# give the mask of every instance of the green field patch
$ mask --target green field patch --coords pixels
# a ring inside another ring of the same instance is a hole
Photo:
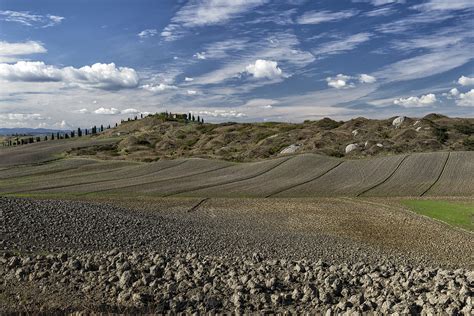
[[[474,231],[474,203],[470,202],[454,202],[439,200],[406,200],[401,202],[418,214],[424,215],[447,223],[451,225],[465,229],[470,231]]]

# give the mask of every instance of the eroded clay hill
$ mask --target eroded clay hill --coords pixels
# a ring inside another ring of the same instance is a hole
[[[306,121],[300,124],[280,123],[240,123],[202,124],[164,119],[159,115],[150,116],[140,120],[124,122],[116,128],[104,132],[99,138],[119,137],[117,142],[108,146],[95,146],[69,151],[74,156],[91,156],[109,159],[121,159],[145,161],[154,161],[165,158],[192,157],[211,158],[232,161],[252,161],[279,156],[286,153],[314,153],[328,156],[357,158],[406,153],[442,151],[465,151],[474,150],[474,118],[451,118],[433,113],[421,118],[402,117],[401,121],[394,117],[383,120],[366,119],[361,117],[344,122],[327,118],[317,121]]]

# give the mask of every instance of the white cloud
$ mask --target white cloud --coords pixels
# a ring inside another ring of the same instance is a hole
[[[457,105],[460,106],[474,106],[474,89],[471,89],[471,90],[465,93],[463,93],[459,94],[459,98],[456,102]]]
[[[386,33],[390,34],[395,33],[403,33],[414,29],[424,25],[429,24],[441,22],[454,17],[454,15],[448,14],[446,12],[434,11],[428,11],[426,12],[422,12],[415,14],[409,15],[405,17],[380,25],[375,28],[378,32]]]
[[[381,6],[383,5],[400,3],[405,3],[406,0],[353,0],[351,1],[356,3],[361,2],[366,2],[370,3],[374,6]]]
[[[438,101],[437,100],[435,94],[426,94],[428,95],[423,95],[420,97],[416,97],[412,96],[407,98],[400,98],[393,101],[394,104],[409,108],[412,107],[424,107],[429,106],[433,104]]]
[[[446,49],[441,51],[437,51],[426,54],[420,55],[399,61],[384,67],[373,75],[379,78],[384,78],[388,82],[409,80],[428,77],[437,74],[442,73],[463,65],[472,59],[472,51],[468,48],[462,48],[454,47],[451,49]]]
[[[127,108],[129,109],[125,109],[120,112],[122,114],[139,114],[140,112],[139,110],[132,108]]]
[[[313,49],[313,53],[317,55],[327,55],[338,54],[355,49],[356,47],[365,42],[369,41],[372,35],[371,33],[359,33],[350,36],[333,41],[321,44],[322,45],[314,50]]]
[[[335,77],[327,77],[326,79],[328,87],[332,87],[337,89],[350,88],[355,86],[353,84],[348,82],[353,77],[341,74],[339,74]]]
[[[198,52],[192,56],[194,57],[201,60],[205,60],[206,58],[206,53],[204,52]]]
[[[181,24],[187,27],[221,24],[245,12],[263,4],[267,1],[263,0],[191,0],[184,7],[183,6],[172,20],[172,22]]]
[[[392,7],[381,7],[383,8],[378,8],[364,13],[365,16],[373,17],[382,16],[387,16],[395,13],[398,10],[396,10]]]
[[[366,74],[363,74],[359,75],[359,82],[364,83],[374,83],[378,80],[374,77]]]
[[[422,4],[413,6],[413,8],[420,10],[426,10],[430,11],[435,10],[444,11],[457,10],[461,10],[474,8],[474,2],[471,0],[430,0]]]
[[[0,120],[22,121],[38,120],[42,120],[46,119],[40,114],[36,113],[8,113],[6,114],[0,114]]]
[[[34,54],[43,53],[48,52],[41,42],[33,41],[22,42],[16,43],[11,43],[4,41],[0,41],[0,62],[14,62],[18,60],[18,56]]]
[[[59,121],[61,122],[57,122],[57,123],[53,125],[61,129],[66,129],[71,128],[71,126],[67,121],[63,120]]]
[[[92,113],[96,114],[107,115],[115,115],[120,113],[120,110],[117,109],[113,107],[109,108],[108,108],[101,107],[97,109]]]
[[[168,90],[175,90],[179,88],[173,85],[169,85],[161,83],[158,85],[153,85],[147,84],[142,86],[142,88],[151,92],[162,92]]]
[[[462,76],[458,79],[458,83],[463,86],[469,86],[474,85],[474,77],[470,77]]]
[[[137,34],[141,39],[143,39],[155,36],[158,34],[158,30],[154,29],[146,29]]]
[[[341,20],[352,17],[358,13],[358,11],[352,10],[348,10],[344,11],[334,12],[324,10],[322,11],[310,11],[305,13],[297,19],[297,24],[317,24],[327,22],[332,22]]]
[[[460,92],[457,88],[453,88],[449,91],[448,95],[454,97],[455,97],[459,96]]]
[[[230,118],[240,118],[248,116],[245,113],[236,111],[237,110],[217,110],[209,111],[205,110],[203,111],[194,112],[192,113],[197,113],[200,115],[205,115],[213,117]]]
[[[253,75],[256,78],[262,78],[273,79],[281,77],[283,75],[282,70],[278,67],[278,63],[274,61],[257,59],[254,64],[249,64],[246,68],[246,72]]]
[[[20,61],[15,64],[6,64],[4,63],[0,64],[0,78],[9,81],[17,81],[36,82],[59,81],[63,80],[63,74],[62,70],[57,68],[54,66],[44,64],[44,62],[38,62]]]
[[[187,94],[190,95],[196,95],[197,93],[197,91],[193,90],[187,90]]]
[[[60,23],[64,20],[64,17],[53,15],[43,15],[33,14],[28,11],[17,11],[5,10],[0,12],[0,20],[11,22],[19,23],[25,26],[36,27],[40,27],[44,28],[54,26]]]
[[[183,6],[180,9],[172,19],[170,24],[164,28],[161,34],[166,40],[174,40],[180,37],[184,34],[186,28],[198,27],[208,25],[215,25],[224,23],[243,14],[248,11],[265,3],[268,0],[190,0]]]
[[[51,65],[47,65],[42,62],[19,61],[15,64],[10,64],[0,63],[0,79],[8,81],[42,82],[55,81],[63,81],[63,82],[84,87],[90,87],[108,90],[115,90],[125,88],[133,88],[138,86],[139,79],[137,74],[134,69],[125,67],[116,67],[115,63],[105,64],[97,63],[90,66],[86,66],[79,68],[70,67],[60,68]]]
[[[278,101],[273,99],[258,98],[256,99],[252,99],[248,101],[243,105],[244,107],[253,108],[261,108],[268,109],[273,108],[273,105],[278,103]]]
[[[190,82],[194,80],[194,79],[189,77],[185,77],[185,79],[183,79],[187,82]]]
[[[74,112],[81,114],[86,114],[90,113],[88,109],[84,108],[80,109]]]
[[[309,52],[300,50],[300,43],[297,37],[291,33],[277,33],[270,37],[265,41],[250,41],[240,40],[239,43],[248,42],[244,48],[240,48],[237,56],[233,55],[224,59],[225,63],[218,69],[195,78],[196,84],[217,84],[222,82],[231,78],[240,78],[242,71],[250,64],[254,64],[256,55],[259,59],[272,60],[277,60],[285,65],[285,72],[290,73],[306,66],[315,60],[314,56]],[[274,83],[274,81],[263,81],[248,83],[243,85],[241,81],[236,89],[249,91],[254,88],[258,83],[259,86],[267,84]],[[214,50],[209,47],[209,52],[228,54],[219,49]],[[219,44],[218,47],[223,46]]]

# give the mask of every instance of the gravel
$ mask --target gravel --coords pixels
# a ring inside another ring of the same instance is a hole
[[[23,312],[87,311],[127,313],[262,312],[319,313],[356,315],[376,311],[382,313],[471,315],[472,309],[474,271],[461,265],[445,267],[432,261],[418,260],[411,254],[399,255],[352,241],[314,234],[299,233],[273,227],[263,228],[250,221],[245,224],[234,221],[219,228],[210,216],[199,217],[201,210],[195,209],[191,212],[154,212],[115,206],[105,203],[0,198],[2,230],[0,270],[0,313]]]

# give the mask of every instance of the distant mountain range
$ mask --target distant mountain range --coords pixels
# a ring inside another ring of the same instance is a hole
[[[17,135],[15,134],[22,135],[42,135],[60,132],[62,133],[66,132],[70,132],[69,131],[63,130],[50,129],[38,128],[0,128],[0,135]]]

